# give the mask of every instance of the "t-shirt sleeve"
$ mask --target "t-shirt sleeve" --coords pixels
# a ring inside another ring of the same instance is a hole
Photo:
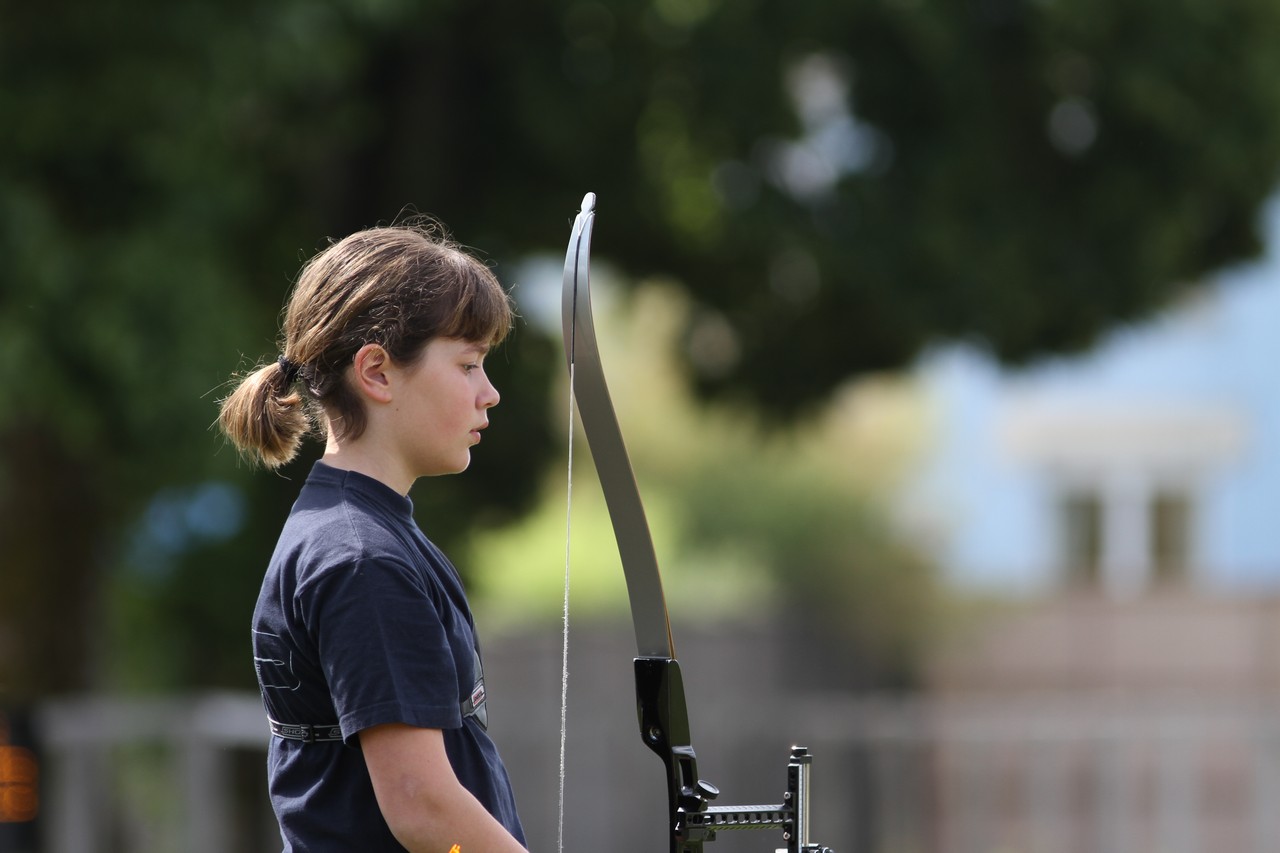
[[[439,609],[415,572],[393,559],[365,560],[331,571],[299,592],[299,602],[319,655],[319,662],[326,678],[344,740],[350,744],[360,730],[377,725],[397,722],[424,728],[456,728],[462,724],[458,690],[458,676]]]

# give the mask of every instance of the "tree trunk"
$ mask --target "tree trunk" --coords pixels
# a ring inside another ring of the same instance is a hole
[[[87,688],[95,671],[92,639],[99,622],[100,577],[106,558],[102,535],[105,507],[96,479],[97,471],[88,461],[65,448],[51,430],[31,427],[9,429],[0,438],[0,693],[12,702]]]

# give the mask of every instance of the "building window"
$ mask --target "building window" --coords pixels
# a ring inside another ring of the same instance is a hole
[[[1170,586],[1185,582],[1191,570],[1191,529],[1194,511],[1193,500],[1185,491],[1167,487],[1133,488],[1131,483],[1124,488],[1075,486],[1060,494],[1058,511],[1061,537],[1063,576],[1068,587],[1079,589],[1103,588],[1112,593],[1127,595],[1159,586]]]
[[[1152,563],[1156,581],[1160,583],[1176,583],[1185,580],[1188,570],[1190,551],[1190,527],[1192,512],[1190,499],[1186,494],[1170,491],[1156,493],[1151,503],[1150,515],[1152,554]]]
[[[1073,586],[1096,586],[1100,577],[1102,546],[1102,506],[1098,494],[1086,492],[1074,492],[1063,496],[1061,507],[1065,567],[1069,584]]]

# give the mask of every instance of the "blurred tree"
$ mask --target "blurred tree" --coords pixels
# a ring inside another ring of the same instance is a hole
[[[82,3],[51,16],[46,9],[6,2],[0,32],[0,110],[7,130],[0,138],[0,246],[6,259],[0,306],[0,691],[21,698],[82,687],[103,677],[104,631],[133,643],[150,669],[130,676],[136,683],[249,683],[243,638],[264,560],[306,465],[301,462],[277,477],[250,476],[210,428],[227,374],[275,351],[275,319],[297,265],[355,215],[366,225],[397,214],[352,213],[347,179],[332,180],[374,130],[361,89],[377,40],[399,21],[395,4]],[[510,479],[487,503],[496,512],[517,508],[530,494],[547,428],[535,417],[523,429],[486,443]],[[510,352],[493,359],[498,381],[521,379],[507,399],[533,396],[539,409],[550,359],[519,353],[548,350],[548,342],[518,334]],[[469,524],[475,501],[448,500],[449,489],[476,488],[461,480],[444,484],[429,509],[443,538]],[[236,484],[223,498],[224,531],[205,531],[188,516],[208,509],[196,484],[209,480]],[[104,589],[118,587],[116,613],[129,621],[112,629],[100,605]]]
[[[583,189],[600,194],[597,250],[637,274],[660,272],[680,279],[704,305],[688,329],[687,352],[707,391],[747,397],[778,417],[794,414],[854,374],[903,365],[933,339],[975,338],[1009,361],[1085,347],[1107,328],[1148,315],[1212,270],[1259,251],[1256,214],[1280,175],[1280,6],[1270,0],[1134,0],[1049,3],[1024,0],[876,0],[800,5],[762,0],[633,0],[564,3],[460,4],[428,25],[405,26],[380,45],[366,91],[383,123],[356,161],[377,167],[348,171],[365,199],[352,210],[395,208],[405,186],[430,187],[460,229],[501,255],[558,246]]]
[[[1202,273],[1257,250],[1253,215],[1276,181],[1280,150],[1280,7],[1269,0],[1085,0],[1071,4],[1008,0],[873,0],[799,6],[774,0],[551,0],[493,3],[392,0],[69,1],[52,8],[6,0],[0,6],[0,250],[5,258],[0,314],[0,689],[27,694],[84,685],[100,583],[163,488],[224,479],[246,494],[244,527],[234,540],[191,544],[154,577],[153,601],[172,604],[168,625],[201,636],[190,678],[211,679],[211,655],[239,656],[261,559],[295,486],[276,477],[249,477],[208,432],[218,388],[236,361],[273,353],[274,321],[291,275],[324,237],[392,218],[407,204],[437,215],[501,266],[531,251],[559,250],[582,192],[601,194],[597,248],[633,273],[666,272],[682,280],[703,305],[687,331],[688,356],[707,390],[746,396],[779,416],[796,412],[858,372],[902,364],[934,336],[975,336],[1009,359],[1084,345],[1101,330],[1153,310]],[[495,429],[471,476],[434,484],[418,497],[426,528],[442,539],[465,530],[480,499],[500,518],[527,503],[549,440],[542,391],[556,364],[549,342],[524,328],[496,364],[508,429]],[[198,593],[216,576],[242,611]]]

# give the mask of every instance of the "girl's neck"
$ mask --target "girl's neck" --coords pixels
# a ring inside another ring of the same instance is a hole
[[[402,495],[407,495],[415,479],[386,452],[381,452],[377,442],[360,440],[339,442],[330,431],[322,461],[334,468],[353,471],[376,479]]]

